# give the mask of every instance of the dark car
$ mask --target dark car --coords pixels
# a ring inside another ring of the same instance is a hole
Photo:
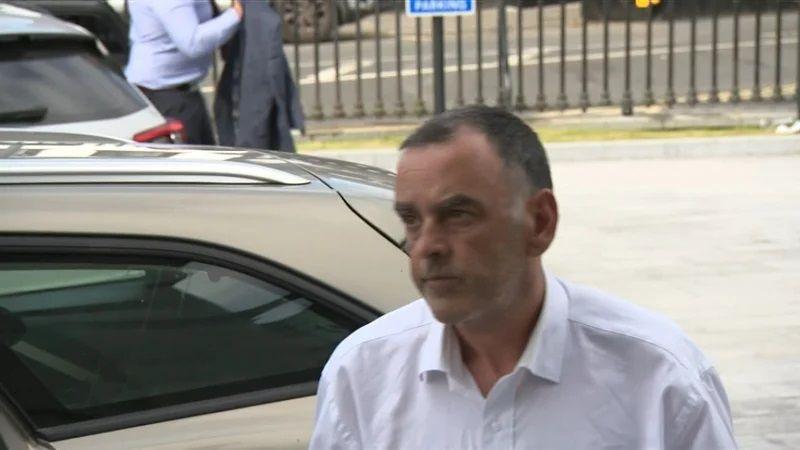
[[[12,3],[27,8],[46,12],[66,21],[79,25],[89,31],[101,41],[107,49],[118,67],[122,68],[126,65],[129,52],[128,21],[122,10],[118,11],[113,8],[105,0],[13,0]]]

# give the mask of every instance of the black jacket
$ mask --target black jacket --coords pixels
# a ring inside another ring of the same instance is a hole
[[[244,20],[239,30],[222,51],[226,63],[217,87],[214,109],[220,145],[288,151],[293,153],[295,149],[290,129],[298,129],[304,132],[304,116],[298,93],[295,87],[283,48],[281,32],[281,17],[267,1],[243,2]]]

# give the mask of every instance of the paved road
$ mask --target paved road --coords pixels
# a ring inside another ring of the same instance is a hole
[[[800,167],[800,157],[765,157],[555,163],[553,173],[561,210],[561,228],[546,261],[551,269],[568,278],[605,288],[674,318],[714,360],[726,386],[733,407],[735,429],[742,449],[800,449],[800,284],[800,184],[796,183]]]
[[[406,111],[413,111],[417,93],[415,20],[401,17],[401,97],[397,95],[395,20],[392,11],[380,14],[380,62],[376,56],[375,16],[366,16],[361,21],[363,41],[361,58],[356,60],[355,23],[343,25],[340,29],[340,93],[345,112],[352,114],[357,97],[357,60],[362,65],[361,88],[363,103],[368,114],[374,112],[380,93],[386,113],[393,114],[401,98]],[[484,10],[482,31],[482,68],[478,71],[476,26],[474,17],[463,18],[462,43],[463,97],[468,104],[481,95],[490,105],[496,102],[498,77],[497,38],[497,14],[494,8]],[[739,56],[739,85],[747,97],[754,85],[755,67],[759,67],[760,86],[765,87],[764,96],[770,96],[776,73],[776,14],[764,13],[761,20],[760,64],[755,65],[755,16],[743,13],[740,21]],[[523,31],[522,46],[523,87],[526,103],[532,106],[536,101],[539,80],[538,69],[539,52],[536,8],[517,9],[510,6],[507,13],[508,21],[511,73],[516,98],[518,82],[517,17],[522,14]],[[545,97],[550,106],[556,105],[560,90],[560,15],[558,6],[545,7],[543,59]],[[579,105],[582,79],[581,51],[581,26],[579,3],[572,3],[567,8],[565,87],[568,104],[573,107]],[[797,12],[785,12],[782,21],[780,82],[786,92],[793,92],[796,77],[797,33]],[[603,90],[603,31],[601,23],[592,22],[588,30],[588,61],[587,79],[589,98],[594,105],[600,102]],[[611,23],[609,44],[609,91],[612,101],[619,102],[624,92],[624,23]],[[678,19],[675,26],[675,95],[682,98],[689,93],[690,67],[690,21]],[[667,22],[657,20],[653,25],[652,72],[653,95],[658,99],[665,98],[667,81]],[[699,94],[711,90],[711,48],[712,22],[707,17],[697,20],[696,86]],[[724,15],[719,22],[718,86],[723,95],[730,90],[733,82],[733,17]],[[632,93],[635,102],[643,102],[646,83],[646,23],[637,21],[632,28]],[[322,108],[326,115],[331,115],[336,101],[336,84],[333,42],[319,45],[319,88]],[[303,103],[309,115],[316,104],[316,75],[313,44],[297,46],[299,61],[299,78]],[[445,21],[447,104],[455,104],[458,94],[456,19],[448,17]],[[432,106],[432,62],[430,23],[425,19],[422,23],[421,50],[422,94],[429,110]],[[287,44],[286,52],[294,69],[295,47]],[[478,73],[482,75],[482,93],[478,88]]]

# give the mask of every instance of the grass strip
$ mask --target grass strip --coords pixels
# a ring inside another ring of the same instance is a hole
[[[544,144],[560,142],[593,141],[656,139],[702,137],[725,137],[751,135],[765,135],[773,133],[771,129],[766,129],[756,126],[747,126],[721,127],[697,127],[637,129],[542,127],[537,128],[537,132]],[[397,148],[408,133],[392,132],[349,136],[345,135],[334,136],[323,138],[303,138],[296,142],[299,152],[309,151],[340,150],[357,150]]]

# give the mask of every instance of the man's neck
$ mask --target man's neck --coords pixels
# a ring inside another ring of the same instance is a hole
[[[501,377],[512,372],[518,363],[530,339],[531,334],[536,325],[544,300],[545,286],[543,274],[535,279],[531,289],[516,301],[512,302],[508,309],[496,312],[496,317],[482,319],[480,325],[465,323],[453,326],[460,346],[463,362],[475,380],[483,396],[486,397],[493,386]]]

